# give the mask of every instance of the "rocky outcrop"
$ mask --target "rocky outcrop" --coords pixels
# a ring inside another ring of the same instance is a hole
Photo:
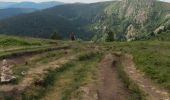
[[[17,77],[13,76],[13,72],[11,68],[12,68],[12,66],[8,64],[7,60],[4,59],[2,62],[1,71],[1,82],[9,82]]]
[[[153,33],[156,34],[166,30],[170,30],[170,14],[168,9],[170,9],[167,5],[169,5],[169,4],[161,2],[154,0],[123,0],[114,4],[113,4],[106,9],[107,11],[105,12],[109,13],[103,22],[103,23],[98,24],[100,25],[104,24],[110,26],[110,30],[112,30],[117,36],[119,41],[120,40],[123,38],[123,40],[125,40],[130,41],[138,39],[148,39],[149,34]]]
[[[121,12],[125,12],[124,17],[127,18],[133,19],[136,23],[141,24],[143,24],[148,20],[149,16],[148,18],[149,13],[152,9],[153,4],[154,6],[154,1],[156,0],[125,0],[121,3],[124,3],[122,4],[123,6],[119,9],[124,11],[119,11]]]
[[[154,32],[155,35],[160,33],[161,32],[165,30],[165,26],[161,26],[157,28]]]
[[[132,24],[128,26],[127,31],[126,37],[127,41],[130,41],[135,40],[135,35],[136,37],[137,32],[133,25]]]

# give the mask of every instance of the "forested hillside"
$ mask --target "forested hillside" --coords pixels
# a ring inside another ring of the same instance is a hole
[[[26,8],[39,9],[39,10],[48,8],[53,7],[58,5],[62,5],[65,3],[56,1],[51,1],[49,2],[42,2],[38,3],[32,2],[0,2],[0,9],[15,8]]]
[[[8,8],[6,9],[0,9],[0,20],[11,17],[21,14],[30,13],[36,11],[36,9],[26,8]]]
[[[67,38],[70,32],[74,32],[76,33],[78,37],[85,39],[86,38],[90,39],[93,35],[93,34],[90,30],[89,32],[87,26],[92,24],[96,20],[92,19],[100,15],[100,14],[105,11],[103,9],[111,3],[109,2],[105,2],[107,3],[86,4],[71,4],[60,6],[56,6],[56,7],[37,12],[30,14],[23,15],[15,17],[5,20],[1,21],[0,24],[1,29],[0,32],[3,33],[19,35],[25,35],[37,37],[48,37],[55,32],[57,32],[62,36]],[[11,23],[15,23],[15,25],[13,24]]]
[[[170,9],[170,3],[161,2],[154,0],[124,0],[122,1],[116,1],[106,2],[87,4],[69,4],[55,7],[29,14],[19,16],[0,21],[0,33],[3,34],[24,35],[28,36],[41,37],[49,38],[55,31],[64,38],[68,38],[70,32],[74,32],[79,38],[86,39],[92,39],[96,41],[104,41],[110,38],[109,40],[125,41],[139,40],[144,39],[148,39],[151,37],[156,36],[162,32],[162,31],[166,31],[170,29],[170,15],[169,17]]]

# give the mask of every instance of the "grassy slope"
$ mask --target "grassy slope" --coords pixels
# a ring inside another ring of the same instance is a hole
[[[42,86],[37,86],[32,88],[23,95],[23,98],[36,99],[44,98],[45,95],[45,99],[50,100],[56,100],[54,99],[63,100],[68,100],[76,98],[77,99],[81,99],[82,97],[83,92],[84,92],[81,88],[90,86],[88,85],[91,84],[95,84],[95,82],[97,79],[97,71],[98,67],[97,66],[100,59],[101,55],[97,53],[89,52],[91,53],[83,53],[79,55],[78,59],[65,64],[60,68],[58,68],[55,70],[49,70],[49,72],[45,78],[44,79],[44,85]]]
[[[0,56],[2,59],[2,56],[8,56],[14,54],[25,52],[29,52],[38,51],[44,50],[49,48],[53,48],[61,46],[66,46],[65,43],[66,42],[61,42],[57,41],[59,42],[53,40],[43,39],[36,38],[22,37],[8,36],[4,35],[0,35]]]
[[[115,51],[121,51],[125,53],[129,53],[133,55],[134,56],[134,60],[137,66],[137,68],[141,70],[146,73],[146,75],[150,77],[152,80],[156,82],[170,91],[170,48],[169,38],[167,37],[170,35],[166,33],[168,36],[164,35],[160,34],[164,41],[157,41],[161,39],[153,38],[152,41],[147,41],[127,42],[118,42],[106,43],[94,44],[84,43],[86,42],[81,43],[73,42],[71,43],[73,47],[74,47],[74,52],[77,52],[90,50],[94,50],[94,45],[98,45],[102,47],[101,51],[108,50],[108,49],[114,52]],[[47,46],[51,46],[51,42],[55,42],[50,40],[32,39],[22,39],[15,37],[9,37],[13,39],[14,38],[20,40],[18,41],[23,41],[29,43],[33,43],[34,44],[33,45],[24,45],[17,42],[16,44],[10,43],[9,44],[5,46],[1,44],[0,46],[4,46],[4,47],[15,51],[16,48],[29,47],[29,48],[34,47],[36,48],[37,47],[34,43],[43,44],[38,46],[39,47]],[[56,43],[63,45],[67,44],[68,46],[70,43],[71,42],[67,42],[59,41]],[[0,38],[0,41],[4,40],[6,38],[10,38],[7,36],[1,36],[4,38]],[[91,63],[84,62],[80,62],[82,65],[83,67],[83,63],[86,64]],[[64,93],[63,95],[63,99],[66,96],[70,95],[70,94],[64,96]],[[79,64],[75,66],[77,66],[81,67]],[[19,74],[22,70],[22,67],[20,72],[19,70]],[[60,72],[58,73],[63,74],[62,72],[60,73]],[[70,70],[74,70],[74,71],[76,70],[72,69]],[[39,61],[43,61],[43,58],[42,60]],[[1,54],[2,52],[2,51],[0,52]],[[79,63],[79,61],[76,62]],[[74,83],[71,84],[74,85]],[[16,51],[19,52],[21,51]],[[47,62],[49,61],[48,59]],[[85,69],[80,69],[83,70]]]
[[[44,51],[44,52],[51,48],[65,47],[65,43],[64,42],[60,42],[60,44],[57,44],[57,42],[52,40],[42,39],[34,38],[24,37],[8,36],[4,35],[0,35],[0,59],[5,58],[7,58],[11,56],[16,56],[21,54],[21,55],[25,53],[33,52],[37,52],[37,54]],[[37,62],[40,63],[44,63],[50,61],[48,60],[52,60],[53,56],[57,57],[55,55],[60,56],[65,53],[64,52],[64,51],[57,52],[57,53],[51,51],[46,53],[40,54],[36,56],[34,56],[38,58],[33,59],[35,57],[32,57],[32,59],[34,60],[28,61],[30,63],[27,65],[23,64],[21,65],[17,64],[19,65],[14,66],[14,71],[15,75],[17,75],[18,79],[13,83],[16,84],[25,76],[21,75],[21,72],[27,72],[30,68],[35,66]]]
[[[137,66],[137,68],[141,70],[146,73],[146,75],[152,79],[152,80],[161,85],[170,91],[170,55],[170,45],[169,41],[161,42],[163,41],[159,41],[155,40],[157,41],[147,41],[129,42],[117,42],[102,44],[103,45],[107,48],[111,49],[113,51],[121,51],[125,53],[129,53],[133,55],[134,56],[134,60]]]

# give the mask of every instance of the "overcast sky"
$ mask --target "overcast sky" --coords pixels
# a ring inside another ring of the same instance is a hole
[[[28,1],[39,2],[52,1],[59,1],[68,3],[79,2],[89,3],[93,2],[106,1],[110,1],[108,0],[0,0],[0,1],[7,2],[19,2]],[[170,0],[160,0],[163,1],[170,2]]]

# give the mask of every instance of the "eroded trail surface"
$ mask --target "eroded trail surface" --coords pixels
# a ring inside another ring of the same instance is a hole
[[[124,68],[124,70],[127,74],[139,87],[139,88],[147,94],[147,100],[170,100],[170,97],[168,96],[168,92],[165,90],[161,88],[156,85],[149,79],[145,77],[143,73],[136,69],[135,65],[133,61],[133,57],[130,55],[126,55],[128,54],[124,55],[120,58],[122,59],[120,60]]]
[[[100,78],[99,89],[98,96],[98,100],[126,100],[130,97],[130,93],[128,89],[124,87],[124,85],[120,79],[116,70],[116,63],[117,59],[116,57],[111,55],[112,54],[108,54],[108,56],[107,54],[101,62],[100,65],[100,74],[101,72],[100,76],[101,80]]]
[[[15,85],[12,84],[0,85],[0,92],[5,92],[7,93],[13,91],[23,91],[34,82],[35,78],[43,77],[43,75],[48,71],[46,70],[50,68],[54,68],[54,69],[58,67],[63,64],[72,59],[74,59],[74,56],[67,54],[64,55],[67,57],[62,57],[56,60],[55,60],[43,65],[38,63],[37,65],[36,63],[36,67],[30,68],[22,80],[22,81]],[[36,55],[41,55],[40,53],[34,54],[36,53],[24,55],[23,56],[19,56],[14,59],[13,56],[11,59],[7,59],[11,65],[14,64],[12,65],[18,64],[22,64],[26,63],[30,59]],[[64,50],[62,47],[61,50]]]
[[[37,55],[39,55],[43,54],[47,52],[61,50],[66,50],[70,48],[66,46],[62,46],[64,47],[57,47],[49,48],[42,50],[33,51],[22,53],[16,53],[12,55],[6,57],[2,57],[7,59],[5,60],[7,60],[9,65],[19,65],[27,63],[28,59],[29,59]],[[2,60],[3,60],[1,56],[0,61],[0,66],[2,66]]]
[[[66,63],[70,60],[76,58],[73,56],[66,56],[68,57],[63,57],[55,61],[51,62],[46,65],[39,65],[39,66],[35,68],[31,68],[28,72],[27,74],[21,82],[17,85],[6,85],[0,86],[0,91],[5,91],[3,92],[7,91],[6,92],[14,90],[22,91],[33,83],[35,78],[38,77],[39,77],[45,74],[48,68],[52,68],[54,69],[65,63]]]

